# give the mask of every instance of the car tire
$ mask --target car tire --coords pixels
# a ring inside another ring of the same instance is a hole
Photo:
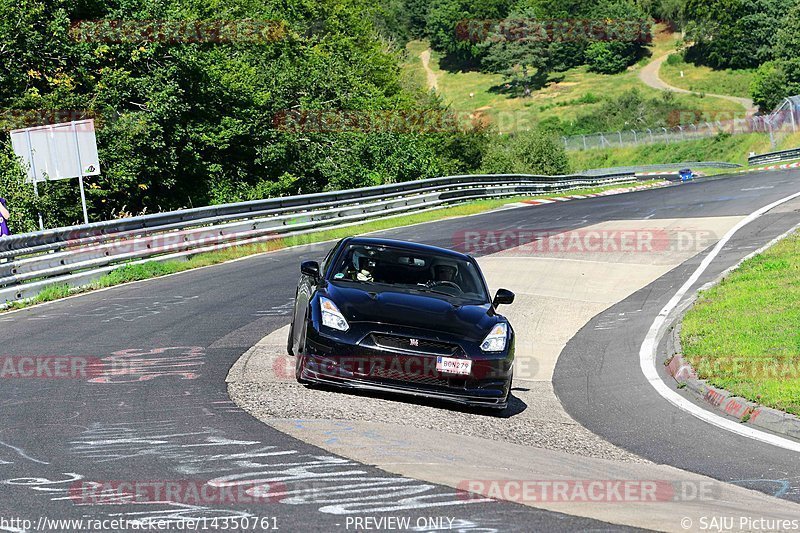
[[[293,356],[295,355],[293,347],[293,334],[294,322],[293,320],[290,324],[290,328],[287,341],[287,351],[288,355]]]
[[[295,377],[297,382],[303,385],[307,386],[311,384],[311,382],[302,378],[302,370],[305,363],[304,348],[305,338],[304,334],[300,339],[298,346],[298,351],[295,356],[296,360],[295,371]]]
[[[311,384],[311,382],[302,378],[302,370],[304,363],[304,357],[300,354],[296,356],[295,375],[296,381],[300,384],[307,386]]]

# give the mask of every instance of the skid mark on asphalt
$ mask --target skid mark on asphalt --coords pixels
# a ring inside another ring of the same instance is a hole
[[[186,431],[171,420],[134,423],[93,423],[67,444],[67,454],[96,463],[116,464],[155,458],[166,463],[163,476],[169,478],[172,471],[180,481],[195,476],[199,486],[207,487],[215,494],[248,495],[240,503],[314,506],[320,512],[332,515],[349,515],[442,508],[489,502],[493,500],[421,482],[414,479],[384,473],[337,456],[305,454],[295,449],[264,444],[257,440],[231,439],[215,428],[203,427]],[[68,501],[84,512],[91,510],[111,518],[122,518],[143,527],[156,521],[173,524],[188,523],[200,519],[258,517],[247,510],[223,508],[218,505],[237,502],[206,503],[198,501],[188,493],[189,502],[164,496],[146,501],[132,487],[136,480],[105,481],[92,478],[89,474],[70,471],[51,473],[31,469],[26,476],[0,480],[7,489],[26,490],[55,502]],[[458,530],[499,531],[482,520],[455,519],[442,529],[458,526]],[[431,523],[419,530],[439,530],[443,524]],[[31,458],[18,448],[3,443],[34,462],[45,463]]]
[[[34,458],[29,455],[22,449],[16,446],[0,441],[0,445],[4,446],[14,451],[18,455],[23,458],[33,462],[45,465],[50,464],[46,462],[35,458]],[[3,461],[4,464],[12,464],[9,462]]]
[[[286,303],[281,305],[271,307],[265,310],[260,310],[253,313],[257,317],[284,316],[288,316],[291,312],[294,307],[294,300],[291,300]]]
[[[208,427],[189,432],[180,431],[175,423],[168,421],[137,424],[94,424],[79,438],[69,443],[70,453],[95,462],[120,462],[147,456],[164,460],[174,472],[182,476],[197,476],[210,477],[206,484],[219,488],[245,488],[248,495],[288,505],[310,504],[317,505],[320,512],[341,515],[369,512],[388,512],[490,502],[487,498],[465,498],[463,492],[444,489],[409,478],[371,473],[354,461],[330,455],[307,455],[297,450],[262,444],[258,441],[228,439],[218,430]]]
[[[103,323],[107,323],[119,321],[124,322],[134,322],[141,319],[158,315],[167,312],[176,306],[186,304],[200,297],[198,295],[192,296],[171,295],[163,298],[143,297],[114,297],[106,299],[103,304],[91,308],[85,311],[52,311],[44,307],[41,312],[30,314],[21,319],[34,321],[59,319],[66,320],[89,318]],[[14,315],[14,317],[0,319],[4,322],[14,322],[22,318]]]
[[[205,352],[204,347],[171,347],[157,348],[148,350],[128,349],[117,351],[106,357],[101,358],[97,376],[87,380],[93,383],[126,383],[152,380],[159,377],[174,376],[184,380],[193,380],[200,377],[199,368],[204,364]]]

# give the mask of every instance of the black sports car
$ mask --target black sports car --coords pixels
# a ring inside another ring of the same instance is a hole
[[[490,299],[485,280],[474,258],[446,249],[406,242],[371,238],[353,237],[342,240],[329,252],[321,265],[314,261],[303,261],[288,342],[288,353],[296,356],[296,378],[301,384],[320,383],[351,388],[381,390],[447,400],[463,404],[501,409],[506,407],[512,379],[514,356],[514,331],[506,318],[495,311],[500,304],[512,304],[515,295],[506,289],[498,290],[494,299]]]

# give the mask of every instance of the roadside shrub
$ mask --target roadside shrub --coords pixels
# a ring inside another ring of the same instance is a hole
[[[21,233],[38,230],[38,221],[37,210],[43,208],[45,203],[41,198],[37,200],[33,192],[33,186],[29,183],[25,183],[23,171],[19,165],[8,141],[4,141],[0,147],[0,197],[6,198],[8,208],[10,212],[9,227],[12,233]]]
[[[797,93],[800,83],[791,83],[786,68],[786,61],[771,61],[763,64],[759,67],[751,84],[750,90],[754,103],[759,106],[761,112],[768,112],[772,110],[780,103],[783,98]]]
[[[545,131],[538,130],[499,136],[492,141],[484,158],[483,171],[490,174],[505,173],[520,173],[550,175],[565,174],[569,172],[569,164],[565,148],[556,137]]]

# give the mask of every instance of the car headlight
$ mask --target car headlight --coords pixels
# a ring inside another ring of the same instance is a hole
[[[320,305],[323,325],[340,331],[346,331],[349,329],[349,325],[342,314],[334,303],[329,299],[324,297],[320,297]]]
[[[499,352],[504,350],[506,346],[508,332],[506,323],[497,323],[492,329],[480,345],[481,350],[487,352]]]

